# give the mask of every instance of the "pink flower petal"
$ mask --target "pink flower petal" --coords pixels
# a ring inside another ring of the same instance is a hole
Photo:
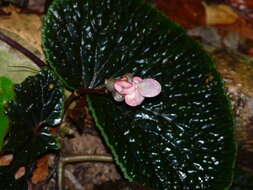
[[[119,92],[120,93],[122,93],[123,90],[127,88],[131,88],[132,86],[132,84],[131,83],[124,80],[116,80],[114,84],[114,86],[115,90]]]
[[[114,100],[118,101],[122,100],[124,97],[126,104],[127,104],[131,106],[137,106],[141,104],[144,100],[144,97],[153,97],[158,95],[161,91],[161,86],[159,82],[155,80],[150,78],[146,79],[143,79],[137,76],[130,78],[125,76],[116,80],[114,83],[113,88],[116,90],[114,95],[115,97],[115,94],[120,96],[120,100],[116,99]]]
[[[126,88],[121,91],[121,94],[126,95],[134,93],[137,89],[137,85],[135,84],[133,84],[133,86],[129,88]]]
[[[136,76],[134,77],[133,78],[133,82],[137,84],[143,81],[143,79],[137,76]]]
[[[137,90],[133,93],[129,94],[125,96],[125,100],[126,104],[127,104],[134,107],[139,105],[143,102],[144,98]]]
[[[161,91],[161,86],[159,82],[153,79],[149,78],[145,79],[143,79],[143,81],[138,84],[138,90],[141,95],[145,97],[153,97],[158,95]]]

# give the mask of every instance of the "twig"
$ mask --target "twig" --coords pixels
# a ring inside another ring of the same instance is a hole
[[[95,94],[106,94],[109,92],[104,88],[98,88],[92,89],[86,88],[88,89],[80,89],[75,92],[80,95]]]
[[[60,159],[58,166],[58,188],[59,190],[63,190],[63,185],[64,187],[63,181],[63,177],[64,165],[68,163],[85,162],[113,162],[113,158],[111,156],[105,155],[94,155],[84,154],[82,155],[78,155],[63,157]]]
[[[39,67],[41,68],[42,67],[47,65],[39,58],[30,51],[17,42],[7,36],[1,32],[0,33],[0,40],[6,43],[10,46],[16,49],[26,56],[31,60]]]
[[[68,178],[75,187],[76,190],[83,190],[83,187],[82,186],[71,172],[67,170],[65,170],[64,175],[64,176]]]

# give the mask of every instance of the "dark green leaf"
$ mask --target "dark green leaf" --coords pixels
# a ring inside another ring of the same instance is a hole
[[[132,108],[122,103],[116,103],[110,95],[94,95],[89,97],[89,104],[96,122],[125,176],[130,180],[145,184],[156,190],[223,190],[231,183],[235,152],[235,146],[233,134],[233,120],[228,100],[224,94],[223,86],[220,76],[215,69],[212,60],[200,46],[186,35],[184,30],[176,24],[170,21],[147,4],[140,0],[56,0],[50,8],[44,24],[43,41],[47,59],[50,65],[70,89],[89,88],[96,88],[102,86],[106,78],[115,78],[127,73],[131,73],[146,78],[150,77],[159,81],[162,86],[162,92],[158,97],[147,99],[141,106]]]
[[[16,86],[15,89],[16,96],[15,101],[11,102],[7,110],[10,123],[10,127],[7,144],[3,147],[3,151],[13,154],[14,158],[10,166],[6,167],[0,167],[0,180],[5,179],[5,183],[0,183],[0,190],[9,189],[27,189],[25,184],[23,188],[17,188],[21,183],[23,187],[25,181],[15,180],[14,177],[15,173],[20,167],[25,166],[28,173],[21,179],[25,180],[37,158],[47,152],[59,149],[59,144],[56,138],[51,132],[51,128],[60,123],[63,113],[63,89],[60,83],[56,79],[50,71],[44,70],[33,77],[28,77],[24,82]]]
[[[4,111],[4,106],[6,103],[14,98],[14,92],[13,85],[14,85],[11,80],[5,77],[0,77],[0,151],[1,151],[3,144],[5,135],[6,135],[8,128],[8,119],[5,114]]]

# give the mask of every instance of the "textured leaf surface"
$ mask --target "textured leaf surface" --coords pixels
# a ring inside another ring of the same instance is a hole
[[[4,106],[8,101],[13,99],[14,97],[14,95],[13,84],[11,80],[5,77],[0,77],[0,151],[2,148],[3,144],[5,135],[6,135],[8,127],[8,119],[5,114],[4,111]]]
[[[54,77],[51,72],[45,70],[32,77],[28,77],[22,84],[15,86],[15,95],[16,93],[15,101],[11,102],[7,110],[10,123],[9,137],[7,144],[3,147],[3,151],[14,154],[14,158],[10,166],[0,167],[0,177],[1,181],[0,185],[0,189],[7,190],[12,189],[27,190],[27,186],[25,181],[31,168],[38,157],[49,151],[56,150],[59,148],[59,144],[55,136],[51,132],[51,128],[58,124],[61,120],[63,112],[63,90],[60,83]],[[14,179],[14,175],[18,169],[23,166],[27,167],[25,176],[17,180]]]
[[[146,99],[140,107],[132,108],[122,103],[115,102],[111,95],[95,95],[89,96],[89,104],[96,122],[112,151],[125,176],[130,180],[145,184],[155,190],[222,190],[230,185],[232,174],[232,169],[234,161],[235,147],[233,139],[233,121],[228,100],[225,96],[220,76],[216,71],[210,58],[199,45],[185,35],[185,31],[176,24],[168,20],[153,8],[139,0],[108,0],[104,1],[86,0],[56,0],[51,7],[45,20],[44,31],[43,35],[45,52],[50,65],[62,78],[65,84],[72,90],[80,88],[96,88],[102,86],[106,78],[117,77],[130,72],[143,78],[154,78],[162,84],[162,92],[158,97]]]

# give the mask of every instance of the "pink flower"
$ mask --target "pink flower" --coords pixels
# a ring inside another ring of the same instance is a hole
[[[124,98],[126,103],[127,104],[131,106],[137,106],[141,104],[144,100],[145,97],[153,97],[158,95],[161,91],[161,86],[159,82],[155,80],[150,78],[144,79],[141,78],[136,76],[132,78],[126,77],[125,76],[115,81],[114,85],[114,89],[120,94],[125,97]]]

